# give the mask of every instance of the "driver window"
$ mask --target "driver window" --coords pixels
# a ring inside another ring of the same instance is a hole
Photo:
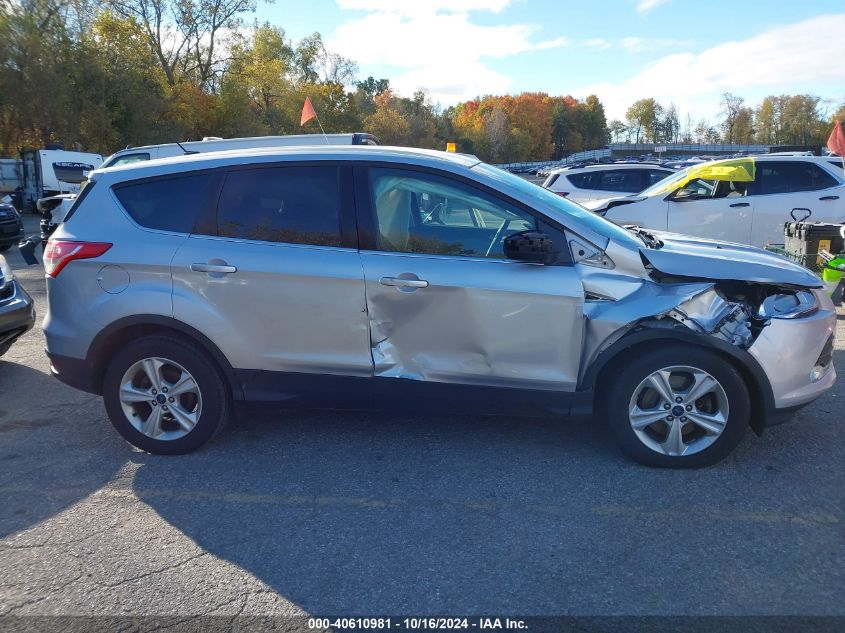
[[[503,243],[505,238],[513,233],[538,228],[538,222],[533,216],[475,188],[453,179],[417,172],[385,168],[371,168],[369,172],[370,192],[375,214],[377,249],[387,251],[477,257],[503,258]]]

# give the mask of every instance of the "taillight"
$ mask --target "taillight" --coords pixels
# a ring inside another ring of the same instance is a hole
[[[569,192],[566,192],[556,191],[555,194],[561,197],[567,197],[569,194]]]
[[[95,258],[102,255],[112,247],[112,243],[103,243],[57,240],[50,239],[47,243],[43,257],[46,274],[55,278],[67,264],[74,260]]]

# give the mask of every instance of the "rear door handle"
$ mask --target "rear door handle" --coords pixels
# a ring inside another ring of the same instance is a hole
[[[729,206],[733,208],[740,207],[746,207],[750,206],[750,203],[746,202],[741,202],[737,203],[734,203],[730,205]]]
[[[379,279],[379,283],[386,286],[390,286],[402,288],[425,288],[429,286],[429,282],[425,280],[415,279],[409,279],[393,277],[383,277]]]
[[[237,268],[235,266],[219,264],[199,263],[193,263],[190,267],[191,270],[195,272],[212,273],[223,273],[228,274],[237,272]]]
[[[824,196],[819,198],[819,200],[825,201],[826,200],[838,200],[840,196],[836,195],[827,195],[829,196]]]

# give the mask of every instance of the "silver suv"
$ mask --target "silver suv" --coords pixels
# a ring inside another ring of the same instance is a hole
[[[553,417],[600,412],[625,453],[646,465],[687,467],[710,464],[730,453],[750,426],[758,432],[821,395],[835,380],[832,356],[836,312],[819,279],[802,267],[756,248],[620,227],[540,187],[467,156],[398,148],[323,146],[201,154],[97,170],[45,248],[49,304],[44,326],[53,372],[67,384],[101,395],[115,428],[135,446],[153,453],[185,453],[202,445],[218,432],[242,402],[270,402],[276,407],[379,409]]]

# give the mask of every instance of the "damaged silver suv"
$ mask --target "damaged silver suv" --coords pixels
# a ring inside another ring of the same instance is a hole
[[[545,190],[468,156],[399,148],[323,147],[279,148],[186,156],[97,170],[45,248],[50,308],[43,324],[54,375],[73,386],[101,395],[115,428],[135,446],[153,453],[186,453],[209,441],[244,402],[266,402],[277,408],[302,407],[426,411],[526,416],[601,413],[625,454],[648,466],[699,467],[722,459],[739,443],[749,426],[758,433],[824,393],[835,381],[832,357],[836,316],[818,278],[802,267],[755,248],[617,226]]]

